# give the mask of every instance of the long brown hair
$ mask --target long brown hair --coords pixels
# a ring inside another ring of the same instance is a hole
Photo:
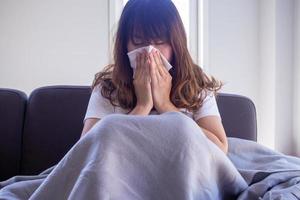
[[[223,85],[222,81],[217,81],[214,77],[206,75],[198,65],[194,63],[189,53],[187,46],[187,39],[183,24],[179,14],[175,6],[171,0],[129,0],[123,10],[119,21],[114,43],[113,56],[114,63],[107,66],[101,71],[96,74],[92,85],[92,89],[99,84],[101,85],[101,95],[109,100],[112,105],[131,110],[134,108],[137,102],[132,78],[133,72],[127,54],[127,45],[129,40],[133,41],[135,34],[138,33],[148,40],[152,39],[161,38],[167,39],[172,48],[173,54],[171,62],[172,67],[169,72],[172,77],[172,86],[170,96],[171,102],[178,108],[185,108],[190,111],[196,111],[202,106],[204,98],[206,97],[208,90],[212,91],[216,97],[218,91]],[[202,90],[205,91],[203,96]]]

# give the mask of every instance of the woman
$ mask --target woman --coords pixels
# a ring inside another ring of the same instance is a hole
[[[194,63],[188,51],[187,44],[187,40],[183,24],[178,12],[171,0],[129,0],[125,6],[120,18],[116,35],[114,49],[114,64],[108,65],[103,71],[96,74],[92,87],[93,91],[88,106],[84,121],[84,127],[81,136],[84,136],[93,126],[97,122],[107,114],[116,113],[122,113],[138,115],[160,114],[170,111],[180,111],[192,118],[193,118],[209,139],[214,143],[226,154],[228,150],[228,143],[216,102],[215,96],[217,91],[222,87],[222,83],[219,82],[212,77],[210,78],[205,74],[199,66]],[[158,51],[144,52],[137,56],[136,64],[137,62],[136,72],[134,77],[127,53],[139,48],[144,47],[152,44]],[[162,56],[166,58],[173,67],[168,72],[163,65]]]

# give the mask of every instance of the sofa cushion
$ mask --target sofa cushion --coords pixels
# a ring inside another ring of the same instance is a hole
[[[24,117],[26,106],[27,97],[25,93],[21,91],[12,89],[0,88],[0,150],[0,182],[15,175],[19,174],[20,167],[21,153],[21,145],[22,133]]]
[[[59,162],[62,158],[80,137],[83,126],[83,119],[87,106],[91,91],[89,86],[48,86],[35,89],[30,95],[28,102],[24,128],[23,147],[23,152],[21,168],[21,174],[36,174]]]
[[[251,99],[247,97],[240,95],[224,93],[220,93],[217,97],[217,102],[220,114],[222,118],[222,122],[227,136],[230,137],[235,137],[250,140],[257,141],[257,124],[256,111],[255,106]]]

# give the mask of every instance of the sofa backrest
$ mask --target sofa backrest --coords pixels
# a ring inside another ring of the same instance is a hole
[[[86,111],[89,98],[91,92],[89,86],[46,86],[34,90],[30,95],[28,101],[24,127],[22,153],[21,170],[21,174],[35,174],[57,163],[77,141],[80,137],[81,132],[83,128],[83,123],[82,121]]]
[[[11,104],[16,113],[9,118],[13,121],[6,123],[16,128],[15,133],[12,129],[11,132],[7,131],[4,124],[0,124],[0,135],[4,138],[15,138],[9,142],[13,144],[4,148],[0,146],[1,159],[13,155],[10,159],[10,162],[15,162],[16,168],[8,174],[13,175],[20,168],[19,174],[30,175],[39,173],[60,161],[63,157],[78,140],[82,131],[83,125],[83,121],[92,89],[88,86],[67,86],[60,85],[56,86],[49,86],[37,88],[31,93],[28,99],[23,130],[23,135],[21,135],[20,127],[22,127],[24,109],[24,99],[19,99],[19,103]],[[220,93],[217,98],[217,101],[223,124],[228,137],[236,137],[256,141],[256,113],[254,103],[248,98],[240,95],[226,94]],[[11,111],[2,108],[0,111],[0,117],[1,123]],[[5,167],[11,164],[3,166],[0,173],[7,173]],[[6,107],[10,100],[0,101]],[[20,155],[22,151],[21,163],[19,166]],[[21,137],[22,139],[22,149],[21,146]],[[17,152],[14,154],[9,152]],[[9,141],[9,139],[4,140]]]
[[[240,95],[224,93],[220,93],[217,97],[217,102],[223,125],[227,136],[230,137],[235,137],[255,141],[257,141],[257,126],[256,109],[254,104],[252,100],[247,97]]]
[[[0,181],[11,177],[19,173],[20,169],[21,153],[22,131],[23,127],[24,117],[26,107],[27,97],[25,93],[21,91],[12,89],[4,89],[0,88]]]

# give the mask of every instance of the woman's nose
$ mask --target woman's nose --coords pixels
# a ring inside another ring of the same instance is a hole
[[[152,44],[153,47],[157,49],[158,49],[158,46],[154,44]]]
[[[147,45],[152,45],[154,48],[158,49],[159,47],[153,42],[152,42]]]

